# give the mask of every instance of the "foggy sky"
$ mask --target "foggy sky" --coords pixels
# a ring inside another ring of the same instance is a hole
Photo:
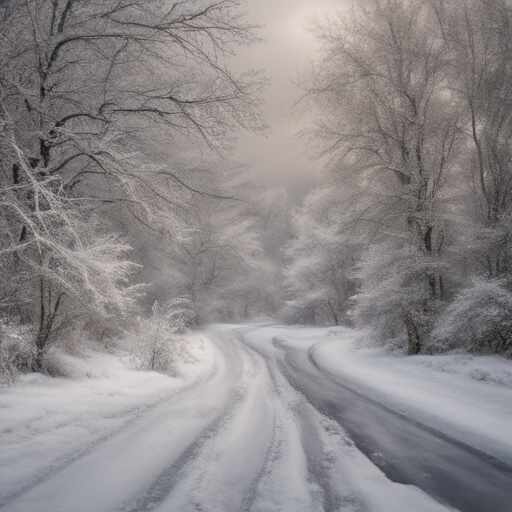
[[[284,185],[289,189],[292,196],[300,195],[307,186],[308,178],[317,164],[300,155],[301,150],[291,137],[298,127],[290,124],[290,120],[285,118],[290,106],[301,94],[301,90],[290,81],[311,57],[315,56],[315,44],[312,36],[307,29],[307,20],[315,15],[322,17],[328,12],[334,12],[346,4],[348,0],[247,0],[247,8],[251,20],[264,26],[260,33],[268,42],[240,49],[234,63],[238,69],[266,69],[266,74],[271,80],[271,84],[265,96],[266,101],[265,110],[273,132],[267,138],[241,134],[238,150],[235,155],[237,159],[251,164],[254,169],[274,179],[278,185]]]

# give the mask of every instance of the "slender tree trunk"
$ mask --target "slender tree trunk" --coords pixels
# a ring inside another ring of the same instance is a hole
[[[407,333],[408,355],[413,355],[417,354],[421,351],[422,345],[421,335],[416,324],[412,318],[412,314],[407,313],[404,321],[406,328]]]
[[[330,300],[327,301],[334,319],[335,325],[338,326],[339,324],[339,319],[337,314]]]
[[[55,319],[59,310],[61,300],[64,294],[60,293],[52,307],[51,290],[48,291],[49,302],[47,308],[45,304],[45,290],[44,279],[40,277],[40,316],[39,327],[35,342],[36,354],[32,370],[37,372],[42,370],[43,366],[43,361],[45,353],[48,347],[48,343],[54,326]]]

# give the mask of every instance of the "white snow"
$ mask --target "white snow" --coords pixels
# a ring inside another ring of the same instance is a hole
[[[0,410],[1,424],[0,451],[0,503],[8,496],[14,494],[58,469],[68,465],[95,446],[106,441],[160,404],[170,399],[181,390],[200,380],[213,364],[211,344],[205,343],[205,338],[198,336],[194,338],[194,354],[198,363],[194,365],[181,365],[183,378],[179,379],[152,372],[137,372],[129,369],[129,363],[107,353],[92,353],[85,359],[61,355],[66,361],[69,373],[75,375],[75,379],[52,378],[37,374],[22,375],[16,386],[0,389]]]
[[[131,371],[120,359],[108,354],[94,354],[84,361],[69,358],[75,379],[52,379],[39,375],[25,375],[16,386],[0,390],[1,437],[0,442],[0,503],[5,502],[4,512],[100,512],[141,510],[227,512],[249,509],[253,512],[307,512],[324,510],[325,499],[333,499],[342,512],[365,510],[377,512],[431,512],[451,510],[417,488],[391,482],[352,442],[341,426],[314,409],[287,381],[276,362],[286,345],[310,351],[315,362],[335,378],[385,405],[507,462],[512,462],[512,388],[509,381],[512,363],[499,358],[476,358],[462,354],[404,357],[379,349],[358,347],[359,333],[346,329],[299,328],[260,326],[216,326],[196,337],[195,364],[184,365],[180,379],[156,373]],[[267,360],[251,347],[276,356]],[[247,344],[234,337],[237,331],[247,337]],[[316,475],[310,474],[312,461],[316,464]],[[332,497],[325,496],[326,488],[332,489]]]
[[[512,362],[497,356],[477,357],[465,354],[454,354],[431,356],[404,356],[391,353],[384,349],[358,348],[357,343],[361,333],[340,329],[337,335],[328,330],[325,334],[324,341],[319,342],[315,335],[314,359],[321,367],[347,384],[400,412],[444,433],[473,446],[512,465]]]
[[[275,345],[286,344],[306,350],[310,349],[317,364],[328,373],[345,384],[403,414],[477,448],[507,463],[512,464],[512,362],[498,356],[474,356],[461,352],[431,356],[406,356],[381,348],[367,348],[363,343],[367,334],[344,328],[304,328],[272,327],[266,332],[260,329],[257,333],[258,338],[263,339],[273,336]]]

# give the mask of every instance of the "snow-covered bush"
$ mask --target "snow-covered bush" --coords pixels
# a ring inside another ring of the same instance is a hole
[[[375,342],[388,343],[404,347],[409,354],[415,354],[422,350],[424,342],[432,327],[440,305],[432,294],[430,282],[431,276],[440,271],[440,264],[438,260],[426,254],[407,242],[399,244],[392,240],[372,246],[359,265],[356,277],[361,281],[360,290],[353,298],[355,305],[351,312],[357,327],[368,327]]]
[[[188,325],[193,314],[190,301],[184,298],[177,298],[164,304],[154,303],[150,318],[138,318],[135,327],[130,336],[133,366],[137,369],[144,371],[156,371],[178,375],[178,362],[183,361],[190,361],[192,357],[188,348],[189,330]]]
[[[471,351],[499,353],[512,357],[512,292],[506,288],[506,280],[477,278],[473,280],[472,286],[462,290],[458,293],[451,304],[445,309],[432,333],[429,347],[434,351],[444,351],[459,348],[464,348]]]
[[[33,371],[38,355],[34,339],[36,327],[31,324],[23,323],[16,319],[0,319],[0,384],[11,384],[15,382],[18,375]],[[80,322],[68,324],[58,331],[53,342],[49,345],[41,356],[39,371],[44,374],[54,377],[69,377],[70,373],[66,365],[66,355],[81,357],[87,354],[87,349],[97,349],[99,344],[103,349],[103,343],[99,343],[99,338]]]
[[[34,363],[36,355],[35,347],[32,341],[33,337],[33,333],[29,327],[21,325],[16,321],[12,320],[8,320],[0,318],[0,384],[9,384],[13,383],[19,373],[30,371]]]

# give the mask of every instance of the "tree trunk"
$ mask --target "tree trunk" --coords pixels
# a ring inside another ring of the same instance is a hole
[[[33,372],[41,372],[43,368],[44,351],[38,347],[36,349],[36,354],[34,359],[33,362],[31,370]]]
[[[337,314],[330,300],[327,301],[334,319],[335,325],[338,326],[339,324],[339,319]]]
[[[421,350],[422,346],[422,342],[420,333],[417,326],[412,318],[412,314],[408,313],[404,320],[407,332],[408,355],[413,355],[418,354]]]
[[[49,304],[47,309],[45,306],[45,292],[44,279],[40,278],[40,317],[38,333],[37,333],[35,341],[36,355],[32,369],[33,371],[38,372],[42,370],[43,366],[43,360],[54,325],[54,322],[64,293],[60,293],[52,307],[52,301],[51,290],[47,290]]]

